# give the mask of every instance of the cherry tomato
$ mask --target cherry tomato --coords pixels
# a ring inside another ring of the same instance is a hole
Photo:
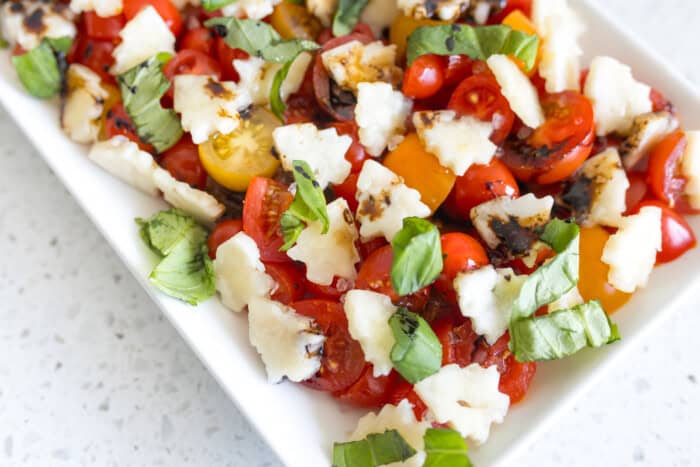
[[[316,123],[324,121],[327,117],[318,106],[316,100],[313,82],[313,72],[314,66],[308,67],[301,86],[299,90],[288,98],[287,105],[284,116],[286,124],[315,122]]]
[[[356,198],[357,187],[357,183],[359,176],[357,173],[351,173],[342,184],[333,185],[333,189],[337,197],[342,198],[346,200],[350,209],[354,213],[356,211],[359,204]]]
[[[627,175],[630,185],[626,193],[626,212],[632,212],[647,196],[649,188],[646,182],[646,177],[644,173],[638,172],[628,172]]]
[[[445,74],[444,70],[445,66],[444,60],[440,56],[429,54],[418,57],[407,69],[404,76],[402,87],[402,91],[407,97],[415,99],[423,99],[428,98],[436,94],[443,86],[445,79]]]
[[[313,298],[318,298],[338,300],[351,289],[353,284],[349,281],[345,279],[335,277],[331,285],[320,285],[306,280],[306,292]]]
[[[216,55],[216,37],[211,30],[205,27],[197,27],[186,32],[180,41],[180,44],[178,50],[183,49],[187,49],[196,50],[205,54],[211,57]]]
[[[475,238],[463,233],[455,232],[441,235],[441,243],[443,259],[443,269],[435,283],[435,288],[449,300],[456,301],[456,297],[453,285],[454,280],[459,273],[466,271],[470,271],[491,264],[484,248]]]
[[[209,256],[213,261],[216,257],[216,252],[219,246],[243,230],[241,219],[227,219],[218,223],[210,234],[207,241],[209,252]]]
[[[265,265],[266,271],[274,280],[277,285],[275,290],[271,297],[272,299],[287,305],[302,299],[305,291],[305,283],[303,271],[296,264],[274,264],[270,263]]]
[[[399,375],[393,370],[389,375],[376,377],[373,374],[374,369],[372,365],[366,365],[362,374],[358,380],[351,386],[343,391],[334,393],[333,396],[342,401],[355,406],[367,408],[380,408],[389,401],[393,391],[400,380]]]
[[[131,119],[121,103],[118,103],[105,113],[105,122],[104,126],[106,139],[109,139],[117,135],[121,135],[136,143],[144,151],[153,153],[154,149],[148,144],[142,141],[138,135]]]
[[[190,135],[184,135],[178,143],[163,153],[159,160],[159,164],[167,170],[177,180],[187,183],[191,186],[203,190],[206,188],[207,180],[207,173],[202,165],[199,155],[198,146],[193,143]]]
[[[222,72],[221,68],[216,61],[204,53],[197,50],[189,49],[181,49],[163,68],[163,72],[167,79],[172,83],[175,76],[184,74],[191,75],[212,75],[219,79],[221,78]],[[174,99],[174,85],[171,85],[165,95]]]
[[[421,421],[427,411],[427,407],[416,393],[412,384],[406,381],[401,378],[399,382],[392,393],[389,398],[389,403],[393,405],[398,405],[402,400],[406,399],[413,407],[413,411],[415,416],[418,421]]]
[[[233,60],[244,60],[250,57],[244,50],[230,48],[221,37],[217,37],[216,42],[216,55],[222,71],[222,76],[224,80],[238,82],[240,78],[238,73],[233,65]]]
[[[100,40],[117,41],[119,38],[119,33],[126,23],[126,19],[122,13],[111,17],[100,17],[94,11],[84,12],[83,19],[86,33],[89,38]]]
[[[683,216],[667,205],[659,201],[653,200],[648,200],[640,203],[635,209],[635,214],[644,207],[657,207],[661,209],[662,215],[662,250],[657,254],[656,261],[657,265],[671,262],[678,258],[691,249],[697,246],[696,238],[691,228]]]
[[[348,330],[348,323],[342,306],[337,301],[321,300],[304,300],[290,304],[298,314],[313,318],[326,338],[324,344],[321,356],[321,367],[316,375],[306,380],[301,384],[314,389],[329,392],[343,391],[358,381],[365,367],[364,355],[359,343],[352,339]]]
[[[253,177],[247,190],[243,210],[243,228],[246,233],[255,240],[260,250],[261,258],[264,262],[282,263],[291,261],[286,253],[278,251],[284,243],[280,229],[279,220],[281,216],[287,209],[293,200],[293,195],[287,190],[285,186],[271,179],[263,177]]]
[[[677,131],[665,137],[653,147],[649,155],[648,169],[647,174],[647,182],[652,192],[657,198],[666,203],[673,206],[682,194],[684,188],[686,183],[685,179],[679,175],[681,162],[687,145],[687,139],[682,131]]]
[[[86,36],[79,34],[75,41],[67,58],[69,63],[79,63],[89,68],[100,76],[102,80],[108,83],[116,83],[114,76],[108,72],[115,61],[112,52],[115,47],[114,43],[110,41],[103,41],[91,39]]]
[[[499,24],[511,13],[515,10],[521,10],[527,17],[531,17],[532,0],[507,0],[504,7],[499,11],[491,16],[488,21],[489,24]]]
[[[653,112],[666,111],[672,113],[676,113],[673,105],[658,89],[652,88],[650,92],[650,98],[652,102],[652,108]]]
[[[446,211],[453,219],[470,220],[470,212],[473,207],[498,197],[506,196],[517,198],[520,194],[518,184],[507,166],[497,158],[493,158],[488,165],[472,165],[463,176],[457,177],[455,185],[444,205]]]
[[[452,55],[446,57],[446,66],[444,72],[444,85],[447,87],[452,87],[457,85],[471,75],[474,62],[472,59],[465,55]]]
[[[358,127],[354,121],[348,122],[333,122],[330,126],[336,129],[336,132],[340,135],[347,135],[351,137],[353,141],[350,147],[345,154],[345,159],[352,164],[351,173],[359,173],[361,170],[365,160],[369,157],[359,140]]]
[[[443,319],[433,324],[434,331],[442,346],[443,352],[443,358],[442,365],[457,364],[461,367],[465,367],[472,363],[472,355],[476,347],[476,343],[479,339],[479,335],[473,331],[470,320],[464,320],[460,323],[456,323],[454,319]]]
[[[387,242],[383,237],[379,237],[374,239],[359,243],[358,248],[360,254],[363,260],[367,259],[369,256],[377,250],[389,244]]]
[[[487,72],[474,75],[462,81],[452,94],[448,104],[448,109],[456,111],[460,115],[469,115],[486,122],[494,123],[494,130],[490,139],[496,144],[502,143],[511,131],[515,117],[507,101],[501,92],[501,88],[493,75]]]
[[[270,17],[270,25],[285,39],[293,39],[316,40],[322,28],[320,21],[302,4],[295,4],[291,2],[283,2],[275,6],[274,10]]]
[[[178,9],[170,0],[124,0],[123,5],[123,12],[128,21],[135,17],[143,8],[150,5],[155,9],[172,32],[175,37],[178,37],[182,29],[182,18]]]

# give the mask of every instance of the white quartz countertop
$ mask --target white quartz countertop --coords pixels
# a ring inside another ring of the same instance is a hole
[[[7,115],[0,108],[0,466],[277,466],[281,465],[157,309]],[[700,464],[700,360],[696,346],[700,327],[700,294],[650,335],[647,341],[533,446],[517,465],[522,466],[687,466]],[[696,0],[599,0],[648,44],[661,52],[700,88],[700,51],[697,28],[700,21],[700,3]]]

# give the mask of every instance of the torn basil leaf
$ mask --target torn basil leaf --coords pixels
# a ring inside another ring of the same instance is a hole
[[[280,121],[284,122],[284,113],[286,109],[286,104],[282,98],[281,93],[281,88],[286,78],[293,63],[293,60],[284,64],[282,68],[278,70],[274,77],[269,96],[271,110],[277,116]]]
[[[189,231],[197,225],[194,219],[182,211],[177,209],[172,209],[165,211],[161,211],[148,220],[137,218],[136,223],[141,226],[140,233],[142,238],[152,251],[162,257],[167,256],[177,244],[188,235]]]
[[[179,118],[174,110],[163,108],[160,103],[161,98],[169,88],[171,84],[163,74],[161,60],[155,56],[125,72],[117,77],[125,109],[132,120],[138,135],[144,142],[152,145],[158,153],[162,153],[177,143],[180,139],[183,133]]]
[[[65,54],[72,44],[72,39],[68,37],[53,39],[43,39],[37,47],[21,55],[12,57],[12,61],[19,79],[23,86],[32,96],[42,99],[49,99],[62,91],[64,83],[64,76],[67,65],[65,59]]]
[[[500,54],[513,56],[524,63],[529,72],[534,67],[539,45],[539,36],[514,30],[505,25],[483,26],[473,26],[457,24],[445,24],[447,25],[427,26],[418,28],[409,36],[407,46],[407,59],[409,65],[420,56],[428,54],[447,55],[463,54],[473,59],[484,60],[488,59],[491,55]]]
[[[364,440],[341,443],[335,443],[333,449],[333,467],[376,467],[388,464],[405,461],[416,454],[416,450],[407,443],[397,430],[388,430],[380,434],[369,434]]]
[[[335,37],[346,35],[352,32],[352,31],[359,21],[363,11],[370,0],[340,0],[333,20],[332,29],[333,34]]]
[[[395,339],[395,343],[391,350],[390,357],[394,367],[401,376],[411,383],[415,384],[438,371],[441,367],[442,359],[442,345],[429,324],[420,316],[401,307],[388,321]]]
[[[210,12],[213,11],[218,10],[228,5],[236,2],[238,0],[202,0],[202,6],[205,10]]]
[[[466,442],[459,432],[451,429],[443,428],[428,428],[424,435],[424,449],[427,456],[425,461],[422,467],[471,467],[472,465],[468,456],[468,450]]]
[[[411,217],[403,219],[403,227],[392,240],[393,258],[391,273],[392,284],[395,291],[402,296],[413,293],[430,284],[438,277],[443,267],[443,262],[439,230],[435,225],[424,219]]]

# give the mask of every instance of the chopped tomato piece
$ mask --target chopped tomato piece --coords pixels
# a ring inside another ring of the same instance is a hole
[[[272,299],[287,305],[291,303],[302,299],[305,291],[305,283],[303,271],[296,264],[276,264],[270,263],[265,265],[266,271],[276,283],[276,288],[271,297]]]
[[[647,178],[648,185],[655,196],[662,201],[672,206],[674,206],[682,194],[686,183],[686,179],[679,175],[680,171],[680,166],[687,144],[687,139],[682,131],[677,131],[667,136],[654,146],[649,155]]]
[[[144,8],[150,5],[156,10],[177,39],[182,29],[183,22],[179,11],[175,4],[169,0],[124,0],[123,5],[123,12],[128,21],[135,17]]]
[[[441,235],[441,243],[443,259],[443,269],[436,281],[434,286],[440,292],[449,300],[456,301],[456,297],[453,285],[454,280],[459,273],[474,270],[489,264],[489,259],[483,246],[474,238],[466,234],[456,232]]]
[[[286,253],[279,251],[284,242],[279,223],[280,217],[287,209],[293,200],[293,195],[287,190],[285,186],[271,179],[263,177],[253,177],[247,191],[243,211],[243,230],[255,240],[260,250],[261,259],[265,262],[281,263],[291,261]]]
[[[376,377],[373,375],[374,367],[368,363],[359,379],[351,386],[344,391],[333,393],[334,397],[344,402],[355,406],[367,408],[381,408],[384,404],[388,403],[396,386],[399,382],[401,378],[394,370],[389,375]]]
[[[89,38],[98,40],[117,41],[119,38],[119,34],[126,22],[126,17],[122,14],[109,17],[100,17],[93,11],[84,12],[83,19],[86,33]]]
[[[218,223],[208,237],[207,243],[209,251],[209,255],[212,260],[216,259],[216,252],[219,246],[243,230],[242,221],[238,219],[227,219]]]
[[[678,258],[691,249],[697,246],[697,241],[692,229],[684,218],[672,208],[662,202],[653,200],[649,200],[641,203],[634,209],[637,214],[643,207],[657,207],[661,209],[662,215],[662,250],[657,254],[656,263],[661,264],[671,262]]]

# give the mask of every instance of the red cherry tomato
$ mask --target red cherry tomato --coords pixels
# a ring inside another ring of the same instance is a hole
[[[359,142],[358,125],[353,121],[348,122],[333,122],[330,126],[336,129],[336,132],[340,135],[348,135],[353,139],[352,143],[345,155],[345,159],[352,164],[351,173],[359,173],[361,170],[365,160],[369,157],[361,143]]]
[[[433,328],[443,348],[443,358],[442,365],[457,364],[461,367],[465,367],[472,363],[472,355],[475,349],[476,343],[479,339],[479,335],[474,332],[469,320],[462,320],[462,322],[455,323],[453,319],[442,319],[434,324]]]
[[[131,119],[120,102],[106,112],[105,117],[105,133],[107,140],[114,136],[121,135],[136,143],[144,151],[154,153],[153,147],[142,141],[138,135]]]
[[[359,343],[352,339],[348,330],[348,324],[343,308],[338,302],[326,300],[304,300],[290,304],[298,313],[314,319],[326,337],[321,357],[321,367],[317,374],[302,383],[306,386],[314,389],[329,392],[343,391],[355,383],[360,377],[365,367],[364,355]]]
[[[212,75],[219,79],[221,78],[222,72],[221,68],[216,61],[204,53],[197,50],[187,49],[182,49],[163,67],[163,72],[167,79],[172,83],[175,76],[184,74],[191,75]],[[171,85],[165,95],[173,99],[174,91],[174,85]]]
[[[653,112],[666,111],[673,113],[675,112],[674,106],[658,89],[652,88],[650,92],[650,98],[652,102],[652,106]]]
[[[470,212],[473,207],[501,196],[518,197],[520,192],[517,182],[507,166],[494,157],[488,165],[472,165],[463,176],[457,177],[455,184],[444,205],[447,213],[455,219],[470,220]]]
[[[432,54],[419,56],[408,68],[405,73],[402,86],[402,92],[408,97],[415,99],[423,99],[431,97],[437,93],[443,86],[445,79],[444,73],[445,64],[443,58]]]
[[[192,142],[191,138],[188,133],[179,140],[178,143],[163,153],[159,160],[159,164],[168,171],[177,180],[187,183],[191,186],[203,190],[206,188],[208,174],[201,163],[199,156],[198,146]]]
[[[212,32],[212,31],[205,27],[197,27],[186,32],[180,41],[180,44],[178,50],[185,49],[197,50],[211,57],[216,55],[216,37]]]
[[[284,243],[280,229],[279,220],[281,216],[287,209],[293,200],[293,196],[285,186],[271,179],[263,177],[254,177],[251,182],[246,193],[243,210],[243,229],[250,237],[254,239],[260,250],[261,258],[264,262],[282,263],[291,261],[286,253],[278,251]]]
[[[488,21],[489,24],[500,24],[509,14],[515,10],[521,10],[527,17],[531,17],[532,0],[506,0],[505,5],[502,9],[491,16]]]
[[[456,301],[456,296],[453,285],[454,280],[459,273],[466,271],[474,270],[489,264],[490,262],[484,247],[474,238],[466,234],[455,232],[441,235],[441,243],[443,259],[443,269],[433,286],[449,301]]]
[[[354,213],[356,211],[359,204],[356,198],[357,187],[357,183],[359,176],[357,173],[351,173],[342,184],[337,185],[333,185],[333,189],[337,197],[342,198],[346,200],[350,209]]]
[[[172,32],[175,37],[178,37],[182,29],[182,18],[178,9],[170,0],[124,0],[123,5],[123,12],[128,21],[135,17],[143,8],[150,5],[155,9]]]
[[[365,242],[359,242],[358,249],[361,256],[362,260],[366,260],[370,255],[384,246],[388,245],[388,243],[383,237],[379,237]]]
[[[332,284],[327,286],[314,283],[310,281],[306,281],[306,293],[312,297],[310,298],[318,298],[338,300],[351,289],[353,284],[345,279],[334,277]]]
[[[415,416],[418,421],[421,421],[427,411],[427,407],[414,390],[414,386],[410,383],[402,379],[401,379],[395,388],[389,399],[389,403],[393,405],[398,405],[402,400],[406,399],[413,407],[413,411]]]
[[[490,139],[496,144],[502,143],[511,131],[515,118],[514,114],[510,108],[508,102],[502,94],[500,86],[492,74],[486,72],[471,76],[460,83],[453,93],[448,104],[448,109],[456,111],[460,115],[469,115],[486,122],[493,122],[494,130]]]
[[[374,369],[372,365],[366,365],[362,374],[358,380],[351,386],[343,391],[334,393],[333,396],[342,401],[351,405],[366,408],[380,408],[389,401],[393,391],[400,380],[399,375],[393,370],[389,375],[376,377],[372,375]]]
[[[242,221],[238,219],[227,219],[218,223],[210,234],[207,241],[209,252],[209,256],[213,261],[216,257],[216,252],[219,246],[243,230]]]
[[[446,58],[446,66],[444,72],[444,85],[447,87],[452,87],[457,85],[470,76],[471,76],[474,63],[472,59],[465,55],[452,55],[447,57]]]
[[[244,60],[250,57],[244,50],[230,48],[221,37],[217,37],[216,42],[216,55],[222,71],[222,76],[224,80],[238,82],[240,78],[238,73],[233,65],[233,60]]]
[[[84,22],[85,31],[88,37],[93,39],[100,40],[117,41],[119,38],[119,33],[126,23],[126,17],[122,14],[109,17],[100,17],[94,11],[84,12],[83,20]]]
[[[112,52],[115,47],[114,43],[110,41],[103,41],[91,39],[86,36],[79,34],[74,42],[67,58],[69,63],[79,63],[89,68],[100,76],[102,80],[108,83],[116,84],[115,77],[108,72],[115,61]]]
[[[672,208],[662,202],[654,200],[642,201],[633,212],[638,213],[643,207],[657,207],[661,209],[662,215],[662,250],[657,254],[656,261],[657,265],[671,262],[678,258],[691,249],[697,246],[697,241],[692,229],[684,218]]]
[[[647,182],[652,192],[657,198],[673,207],[682,194],[686,181],[683,177],[679,175],[681,162],[687,145],[687,139],[682,131],[677,131],[665,137],[658,143],[654,146],[649,155],[648,169],[647,174]]]
[[[296,264],[274,264],[270,263],[265,265],[267,274],[273,278],[277,285],[275,290],[271,297],[272,299],[287,305],[293,302],[300,300],[304,297],[305,287],[305,283],[303,271]]]
[[[627,175],[630,185],[626,193],[626,212],[632,212],[647,196],[649,188],[646,182],[646,177],[644,173],[638,172],[628,172]]]

